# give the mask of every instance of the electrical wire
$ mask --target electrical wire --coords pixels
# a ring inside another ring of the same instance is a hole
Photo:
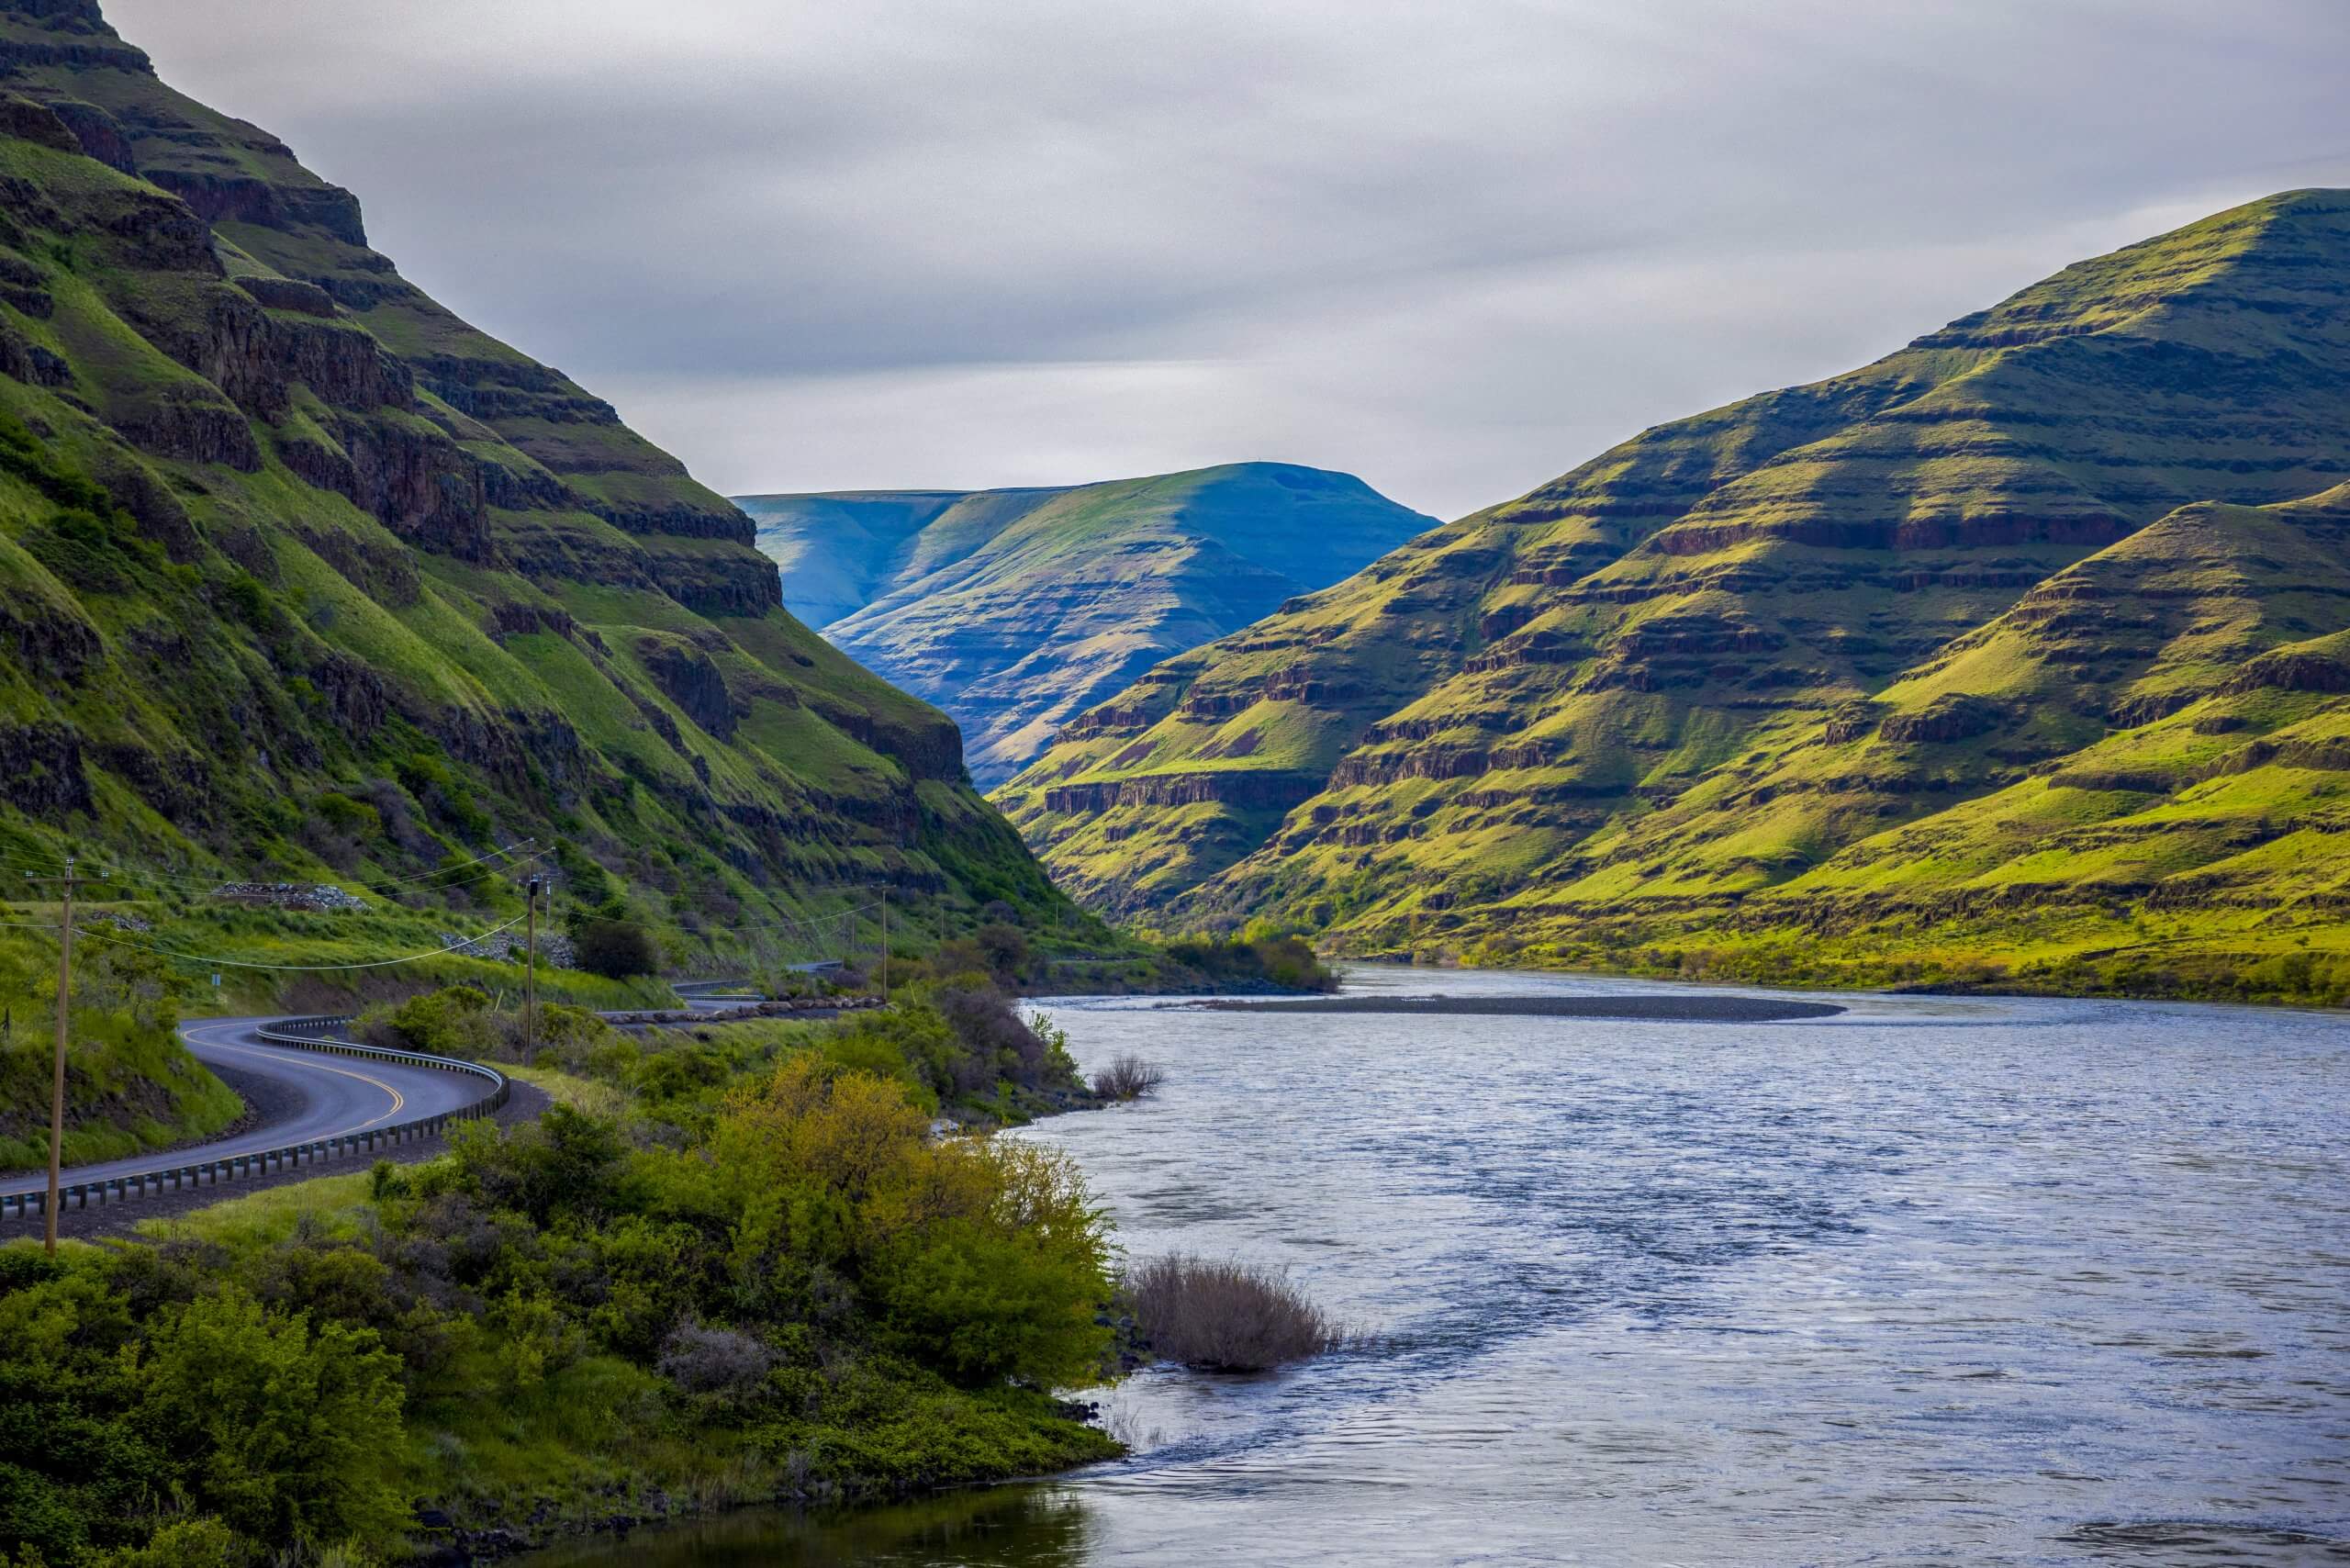
[[[498,877],[520,866],[546,857],[548,849],[523,849],[537,841],[533,838],[482,855],[401,877],[353,879],[368,889],[402,887],[512,856],[512,861],[470,876],[431,884],[431,889],[464,886]],[[225,875],[203,876],[135,868],[85,868],[78,862],[72,872],[78,882],[143,882],[207,893],[250,879]],[[69,868],[61,861],[55,863],[0,856],[0,867],[27,870],[28,877],[53,879],[62,878]]]
[[[369,886],[405,884],[515,854],[536,843],[534,834],[517,843],[465,860],[454,862],[405,877],[376,879],[370,881]],[[539,858],[546,853],[543,850],[533,850],[525,859]]]
[[[301,965],[270,964],[191,954],[78,930],[76,934],[102,942],[127,946],[200,966],[287,972],[320,972],[379,968],[422,961],[452,955],[467,956],[463,949],[521,924],[527,916],[520,915],[476,935],[439,948],[392,958],[352,963]]]
[[[546,851],[533,851],[527,855],[467,877],[455,878],[446,881],[420,885],[414,878],[407,879],[412,891],[426,892],[468,886],[502,878],[545,857]],[[364,884],[371,890],[381,892],[384,889],[403,886],[399,883],[372,880]]]
[[[833,915],[806,918],[779,916],[768,921],[744,923],[730,923],[726,928],[729,932],[753,931],[785,926],[808,931],[817,931],[846,922],[881,907],[878,901]]]

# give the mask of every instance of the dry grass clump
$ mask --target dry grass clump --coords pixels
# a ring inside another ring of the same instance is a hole
[[[1124,1285],[1140,1332],[1158,1358],[1212,1371],[1255,1372],[1310,1358],[1344,1345],[1349,1337],[1342,1326],[1309,1299],[1284,1271],[1236,1259],[1208,1259],[1179,1252],[1140,1263],[1127,1272]]]
[[[1091,1090],[1096,1096],[1111,1100],[1131,1101],[1152,1093],[1164,1083],[1166,1076],[1163,1067],[1131,1054],[1123,1054],[1091,1075]]]

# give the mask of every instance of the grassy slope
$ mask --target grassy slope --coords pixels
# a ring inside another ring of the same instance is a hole
[[[1224,634],[1335,578],[1434,524],[1347,476],[1284,465],[1246,464],[1063,489],[990,491],[960,496],[899,494],[744,498],[744,505],[762,521],[760,542],[782,565],[787,601],[821,614],[854,591],[855,604],[817,623],[849,654],[952,711],[969,734],[972,772],[983,784],[1005,778],[1032,758],[1069,717],[1122,689],[1158,659]]]
[[[69,1060],[68,1094],[62,1160],[67,1167],[126,1157],[218,1134],[242,1114],[242,1102],[181,1047],[168,1026],[141,1028],[124,1019],[84,1016],[76,1018]],[[12,1008],[12,1032],[0,1051],[0,1174],[46,1169],[52,1062],[49,1020]]]
[[[1191,919],[1271,910],[1318,923],[1353,947],[1555,951],[1560,960],[1734,968],[1730,953],[1870,931],[1841,948],[1848,974],[1917,943],[1868,924],[1883,889],[1842,890],[1854,864],[1908,864],[1919,839],[1884,838],[1910,822],[1980,860],[2011,847],[1966,801],[2044,785],[2074,751],[2143,745],[2210,664],[2327,624],[2328,594],[2305,585],[2341,558],[2330,502],[2264,512],[2192,510],[2210,498],[2264,507],[2337,484],[2350,443],[2350,330],[2343,317],[2350,202],[2322,191],[2272,197],[2074,268],[1846,377],[1762,397],[1646,433],[1522,499],[1449,526],[1311,600],[1160,667],[1079,722],[1000,798],[1059,875],[1107,908],[1175,907]],[[2137,903],[2178,896],[2151,877],[2046,861],[2034,897],[2124,912],[2074,944],[2109,980],[2138,961]],[[2161,941],[2235,949],[2237,925],[2325,897],[2340,875],[2299,855],[2233,886],[2257,914],[2194,905]],[[2141,594],[2085,596],[2084,585],[2142,562],[2126,542],[2160,518],[2150,550],[2199,539],[2204,566]],[[2043,957],[2015,909],[1975,919],[1956,944],[2022,964]],[[2057,594],[2074,617],[2061,654],[2022,649],[2010,626]],[[2177,652],[2147,664],[2147,604],[2181,620]],[[2292,823],[2324,817],[2298,785],[2278,798]],[[1930,932],[1953,915],[1940,904],[1904,916]],[[2217,626],[2266,627],[2237,647]]]
[[[265,134],[173,93],[86,7],[0,7],[0,90],[17,95],[0,162],[9,194],[0,251],[0,853],[45,860],[71,842],[193,876],[263,874],[368,884],[529,834],[573,844],[567,889],[601,885],[597,862],[666,930],[678,958],[724,957],[771,918],[837,912],[879,881],[956,913],[999,896],[1043,910],[1054,898],[1025,854],[964,784],[957,733],[942,714],[864,670],[783,611],[746,519],[565,378],[451,317],[364,245],[356,206]],[[520,909],[510,890],[479,881],[456,904],[502,917]],[[22,100],[51,104],[76,138]]]

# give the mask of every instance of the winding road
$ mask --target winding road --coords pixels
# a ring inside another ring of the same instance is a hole
[[[508,1081],[493,1068],[352,1045],[335,1036],[343,1020],[252,1016],[197,1020],[180,1025],[179,1036],[196,1058],[230,1081],[250,1105],[252,1125],[238,1133],[172,1150],[151,1150],[118,1159],[72,1166],[62,1173],[64,1213],[147,1194],[303,1169],[314,1161],[343,1159],[441,1131],[442,1117],[487,1114],[507,1104]],[[24,1196],[46,1193],[45,1170],[0,1176],[0,1221],[25,1221],[39,1213]],[[741,999],[713,992],[738,989],[739,981],[681,985],[693,1012],[725,1012]],[[298,1043],[304,1036],[319,1039],[314,1047]]]
[[[257,1031],[285,1021],[272,1016],[196,1020],[181,1026],[181,1037],[199,1061],[244,1080],[266,1078],[281,1103],[262,1108],[253,1126],[240,1134],[194,1146],[177,1156],[151,1150],[124,1159],[70,1167],[63,1177],[69,1185],[138,1174],[177,1160],[219,1160],[356,1134],[462,1109],[482,1099],[482,1081],[474,1075],[401,1062],[347,1057],[265,1042]],[[45,1170],[0,1177],[0,1198],[46,1190]]]

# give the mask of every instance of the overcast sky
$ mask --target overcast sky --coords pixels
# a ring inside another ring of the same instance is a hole
[[[373,241],[424,288],[482,327],[574,375],[722,491],[1072,482],[1260,457],[1348,469],[1407,503],[1447,518],[1520,492],[1648,424],[1864,361],[2076,259],[2277,188],[2350,182],[2350,7],[2341,0],[105,0],[108,16],[181,89],[284,136],[310,167],[359,193]]]

